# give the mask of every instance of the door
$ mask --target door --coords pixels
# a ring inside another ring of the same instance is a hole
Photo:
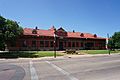
[[[63,42],[59,42],[59,50],[63,50]]]

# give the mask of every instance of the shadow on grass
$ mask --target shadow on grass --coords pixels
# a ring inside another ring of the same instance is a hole
[[[11,51],[7,52],[1,52],[0,54],[0,58],[10,58],[8,59],[13,58],[32,58],[39,57],[36,53],[36,52],[22,51]]]

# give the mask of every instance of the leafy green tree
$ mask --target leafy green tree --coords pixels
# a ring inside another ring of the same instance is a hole
[[[110,38],[108,42],[108,48],[112,50],[116,49],[115,48],[115,46],[113,45],[115,45],[112,38]]]
[[[120,48],[120,32],[115,32],[111,38],[110,39],[108,43],[108,45],[109,47],[114,49],[115,47],[116,49]]]
[[[7,41],[12,41],[16,39],[19,35],[21,35],[23,30],[22,27],[20,27],[16,21],[14,21],[7,19],[6,21],[6,25],[5,29],[6,29],[4,34],[6,42]]]
[[[0,50],[4,50],[5,48],[5,44],[6,46],[9,41],[9,43],[13,42],[11,43],[15,42],[15,40],[18,36],[22,34],[23,30],[22,27],[19,26],[17,22],[12,20],[6,19],[1,16],[0,17]]]
[[[1,16],[0,17],[0,50],[3,50],[5,48],[4,35],[4,28],[6,24],[6,19]]]

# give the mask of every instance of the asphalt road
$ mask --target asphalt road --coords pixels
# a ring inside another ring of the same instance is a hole
[[[0,80],[120,80],[120,55],[108,55],[104,56],[100,56],[86,57],[68,58],[50,59],[6,59],[0,60]]]

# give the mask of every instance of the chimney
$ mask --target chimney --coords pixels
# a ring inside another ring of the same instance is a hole
[[[37,30],[38,28],[36,25],[35,29]]]
[[[73,33],[75,33],[75,30],[73,30]]]
[[[57,29],[53,26],[49,29],[48,30],[56,31],[54,30]]]

